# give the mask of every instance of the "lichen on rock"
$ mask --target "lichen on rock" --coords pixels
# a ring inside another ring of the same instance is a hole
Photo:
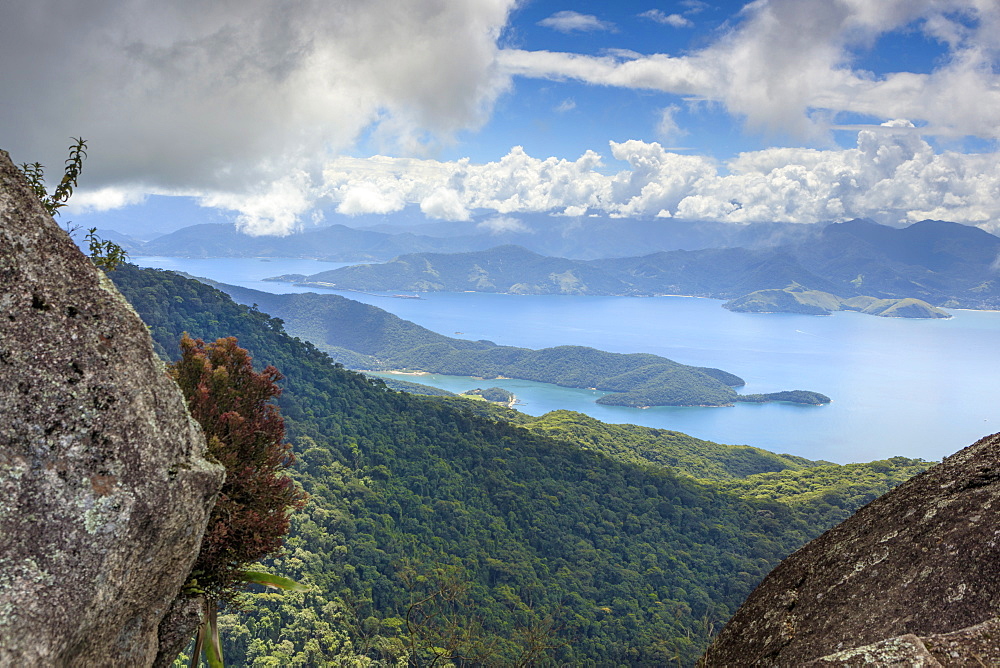
[[[940,665],[1000,665],[1000,651],[997,614],[1000,609],[1000,534],[997,521],[1000,504],[1000,433],[976,442],[858,511],[855,515],[792,554],[767,576],[723,629],[700,663],[707,666],[738,665],[799,666],[823,657],[906,636],[917,637]],[[862,650],[857,661],[835,665],[864,665]],[[874,649],[887,651],[891,643]]]
[[[0,665],[42,666],[151,665],[157,652],[157,627],[181,588],[198,550],[207,517],[223,477],[221,466],[206,460],[204,438],[187,413],[182,396],[155,355],[146,328],[115,289],[42,208],[7,155],[0,150],[0,594]]]

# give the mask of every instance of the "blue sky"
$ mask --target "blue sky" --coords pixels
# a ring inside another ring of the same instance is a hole
[[[739,224],[774,220],[807,223],[866,216],[895,225],[932,217],[1000,230],[1000,170],[996,143],[1000,130],[1000,6],[993,0],[768,0],[737,2],[442,0],[368,0],[215,3],[95,0],[84,7],[61,0],[39,0],[5,7],[0,29],[0,73],[6,93],[0,101],[0,143],[17,160],[59,166],[71,135],[90,141],[90,156],[71,213],[78,222],[142,234],[190,223],[231,219],[250,234],[278,233],[365,213],[388,214],[417,206],[429,220],[516,220],[520,213],[544,211],[557,215],[713,219]]]

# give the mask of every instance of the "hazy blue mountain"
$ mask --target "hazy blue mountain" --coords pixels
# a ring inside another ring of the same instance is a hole
[[[507,224],[492,225],[489,219],[479,222],[443,222],[404,226],[384,224],[366,229],[388,233],[410,232],[414,234],[438,237],[475,237],[478,249],[513,244],[543,255],[582,260],[634,256],[660,251],[732,247],[762,248],[805,241],[819,234],[824,225],[803,225],[788,223],[759,223],[744,225],[717,222],[654,218],[637,219],[600,216],[581,218],[555,217],[545,213],[523,213],[502,218]]]
[[[804,267],[783,247],[762,249],[734,248],[663,252],[639,257],[592,261],[591,265],[627,284],[638,294],[678,294],[722,298],[730,298],[756,290],[774,288],[779,289],[795,283],[826,291],[835,291],[838,286]]]
[[[656,251],[701,249],[719,247],[744,247],[758,248],[802,241],[818,235],[823,226],[782,223],[764,223],[745,225],[712,222],[653,219],[621,219],[605,217],[570,218],[538,213],[519,214],[515,217],[491,218],[454,222],[428,222],[410,212],[401,218],[381,215],[355,218],[334,214],[329,217],[338,223],[321,227],[314,227],[283,237],[252,237],[238,232],[233,224],[198,224],[178,230],[149,242],[144,252],[153,255],[196,257],[307,257],[340,261],[386,260],[401,254],[420,252],[461,252],[487,249],[501,245],[518,245],[542,255],[579,259],[591,259],[634,256]],[[374,226],[360,227],[359,223],[377,222]]]
[[[233,224],[206,224],[187,227],[148,242],[142,252],[152,255],[195,257],[304,257],[340,261],[387,259],[406,252],[421,251],[440,251],[453,252],[470,249],[470,243],[463,239],[440,239],[408,233],[394,234],[361,230],[341,225],[314,228],[284,237],[266,236],[252,237],[239,232]]]
[[[936,306],[979,308],[1000,307],[1000,285],[994,265],[1000,252],[1000,238],[976,228],[938,221],[924,221],[899,230],[860,220],[830,225],[804,241],[771,248],[723,248],[665,251],[640,256],[585,261],[541,256],[518,246],[504,246],[482,251],[455,254],[423,253],[408,254],[382,265],[358,265],[296,279],[303,283],[318,282],[344,289],[430,291],[476,291],[539,294],[642,295],[679,294],[731,299],[762,290],[781,290],[793,285],[847,299],[866,296],[881,299],[919,299]]]
[[[384,264],[351,266],[319,273],[297,282],[334,285],[359,290],[448,291],[494,292],[520,294],[627,294],[633,291],[629,285],[609,276],[606,272],[581,261],[542,256],[518,246],[508,245],[481,251],[454,254],[424,253],[402,255]]]
[[[95,232],[96,236],[103,240],[111,241],[117,244],[130,254],[140,254],[144,246],[144,242],[130,235],[121,233],[114,230],[97,228]],[[89,244],[85,237],[89,230],[80,228],[74,231],[70,236],[74,241],[85,253],[89,253]]]

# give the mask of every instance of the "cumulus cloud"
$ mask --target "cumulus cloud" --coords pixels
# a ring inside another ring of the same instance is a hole
[[[1000,84],[997,56],[1000,51],[1000,4],[979,0],[842,0],[771,0],[749,3],[729,31],[705,48],[683,56],[656,54],[628,58],[510,49],[499,54],[508,73],[539,78],[570,78],[594,84],[663,91],[693,98],[721,102],[730,113],[745,118],[751,127],[812,138],[826,130],[823,120],[844,111],[887,119],[899,117],[925,121],[938,134],[1000,138]],[[857,55],[874,45],[882,35],[899,30],[919,30],[944,45],[948,53],[931,73],[896,72],[878,75],[851,67]]]
[[[347,157],[333,161],[326,171],[326,193],[352,213],[382,211],[417,203],[428,216],[455,220],[469,219],[476,212],[493,212],[484,227],[491,230],[514,229],[513,223],[495,222],[515,219],[517,213],[536,212],[575,216],[599,213],[616,217],[648,217],[702,219],[739,223],[775,221],[805,223],[867,217],[890,223],[936,218],[976,225],[1000,232],[1000,154],[936,153],[908,121],[896,120],[860,131],[854,148],[833,150],[778,148],[744,153],[723,164],[702,156],[682,155],[664,148],[659,143],[634,140],[610,144],[611,157],[623,167],[611,170],[599,154],[589,151],[575,161],[554,158],[536,159],[517,146],[498,161],[480,164],[380,157],[367,161]],[[370,188],[368,200],[357,197],[358,188]]]
[[[647,18],[661,24],[668,25],[677,28],[684,28],[694,26],[693,22],[680,14],[667,14],[661,10],[657,9],[653,9],[639,14],[640,17]]]
[[[305,171],[298,170],[270,182],[265,188],[246,193],[236,193],[225,191],[204,195],[199,198],[201,206],[234,210],[238,212],[236,223],[238,229],[253,236],[266,235],[286,235],[294,230],[301,216],[311,210],[315,201],[314,188],[308,175]]]
[[[584,14],[570,10],[558,11],[547,18],[538,21],[538,25],[551,28],[560,32],[567,33],[577,31],[582,32],[605,31],[614,30],[614,24],[600,19],[593,15]]]
[[[463,202],[461,196],[457,191],[450,188],[441,187],[435,190],[425,198],[420,201],[420,209],[427,217],[455,221],[463,221],[471,219],[470,213]]]
[[[194,1],[113,0],[73,3],[58,0],[6,3],[0,23],[0,79],[5,83],[0,102],[0,134],[15,160],[61,165],[70,136],[84,136],[91,143],[84,181],[85,187],[195,195],[239,212],[246,229],[286,229],[302,211],[297,193],[310,194],[296,175],[293,185],[285,176],[299,170],[316,177],[324,163],[368,132],[396,152],[421,150],[428,142],[447,141],[456,132],[480,127],[509,80],[496,70],[496,41],[516,0],[413,0],[404,8],[391,0],[302,0],[292,3],[246,0],[208,4]]]

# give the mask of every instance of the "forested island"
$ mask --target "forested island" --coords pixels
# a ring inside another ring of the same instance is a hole
[[[515,402],[516,398],[514,394],[505,389],[497,387],[492,387],[488,388],[477,388],[462,392],[462,396],[478,397],[490,402],[510,406]]]
[[[279,403],[297,459],[293,475],[310,497],[309,505],[294,515],[286,553],[264,567],[308,585],[306,592],[249,594],[241,607],[219,617],[226,658],[232,665],[337,665],[371,661],[431,660],[437,652],[461,661],[510,665],[528,661],[566,665],[692,665],[714,632],[760,580],[781,558],[870,500],[928,466],[926,462],[901,458],[843,466],[741,446],[715,444],[668,430],[605,423],[562,410],[536,419],[485,401],[413,396],[343,368],[314,346],[288,335],[281,320],[259,309],[239,305],[214,288],[176,274],[126,266],[110,275],[149,327],[159,354],[174,360],[182,331],[207,340],[234,335],[252,354],[255,366],[275,365],[284,375]],[[449,606],[433,607],[447,594]]]
[[[814,405],[828,403],[830,398],[816,392],[802,390],[764,395],[741,395],[732,388],[744,386],[744,379],[723,370],[686,365],[660,356],[640,353],[627,354],[613,353],[582,346],[561,346],[537,350],[448,337],[423,328],[383,310],[336,295],[310,293],[278,295],[232,286],[215,284],[243,304],[254,304],[281,318],[290,333],[310,341],[351,368],[372,371],[415,370],[452,375],[488,378],[507,377],[610,392],[597,400],[600,404],[639,407],[664,406],[728,406],[738,402],[784,401]]]
[[[845,299],[829,293],[815,290],[809,290],[797,284],[781,289],[761,290],[726,302],[723,307],[732,311],[750,313],[795,313],[813,315],[828,315],[836,311],[853,311],[882,317],[933,318],[951,318],[950,314],[919,299],[908,298],[902,299],[880,299],[869,296],[859,296]]]

